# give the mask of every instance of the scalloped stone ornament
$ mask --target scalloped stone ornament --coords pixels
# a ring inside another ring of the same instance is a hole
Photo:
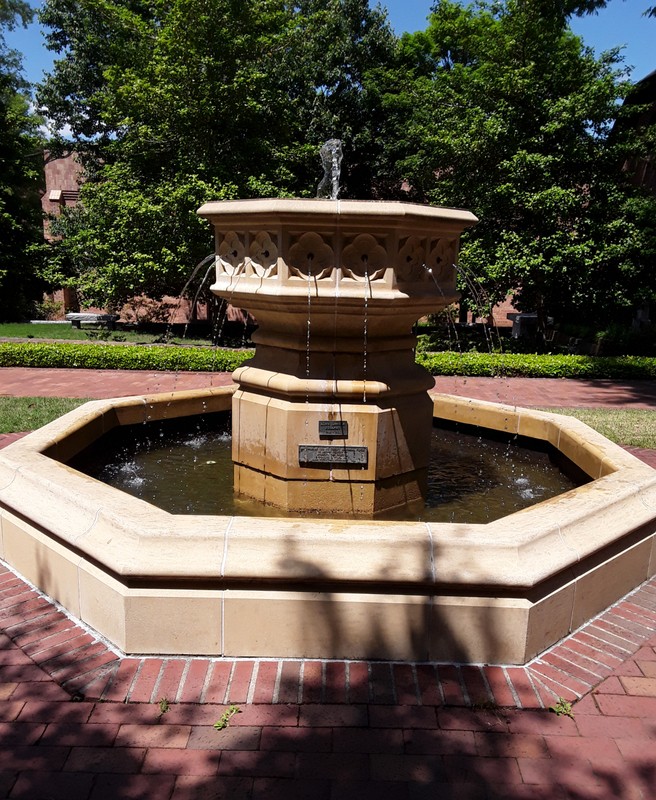
[[[288,264],[291,275],[305,279],[311,277],[318,280],[330,277],[335,265],[334,251],[319,234],[312,232],[306,232],[289,248]]]
[[[449,277],[449,271],[453,269],[456,261],[457,240],[441,238],[435,242],[427,258],[427,266],[432,272],[434,278],[439,281]]]
[[[425,240],[416,236],[409,236],[405,240],[399,252],[397,259],[396,271],[397,280],[404,282],[418,281],[425,280],[428,275],[425,265]]]
[[[360,281],[373,281],[383,279],[388,260],[386,250],[371,234],[359,234],[342,252],[342,271],[345,277]]]
[[[278,248],[268,232],[264,231],[259,231],[251,243],[249,250],[249,255],[253,273],[260,277],[267,278],[277,275]]]
[[[245,266],[245,248],[239,236],[233,231],[228,231],[218,248],[218,253],[220,264],[226,274],[232,275],[241,273]]]

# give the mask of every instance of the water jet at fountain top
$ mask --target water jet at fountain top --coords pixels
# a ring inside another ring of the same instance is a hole
[[[432,403],[426,391],[434,385],[431,376],[415,362],[413,324],[422,316],[442,309],[457,300],[455,266],[461,232],[478,221],[466,210],[403,203],[335,199],[339,183],[340,143],[333,139],[321,149],[326,171],[319,193],[330,183],[332,199],[270,199],[208,202],[197,212],[211,222],[215,232],[216,280],[210,291],[253,314],[259,326],[253,337],[256,356],[233,374],[238,387],[233,399],[233,455],[236,493],[288,509],[371,515],[423,498],[428,466]],[[311,335],[308,346],[308,307],[311,314]],[[363,337],[366,325],[366,362],[363,357]]]
[[[320,155],[324,171],[324,175],[317,189],[317,198],[322,199],[330,199],[334,200],[338,199],[340,184],[341,164],[343,156],[342,143],[340,139],[330,138],[321,148]]]

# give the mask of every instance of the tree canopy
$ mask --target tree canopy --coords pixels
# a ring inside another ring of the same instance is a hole
[[[57,228],[65,237],[50,260],[50,279],[69,279],[82,288],[85,299],[112,305],[142,291],[156,294],[180,286],[193,263],[207,253],[211,239],[206,225],[195,218],[195,209],[206,199],[314,193],[318,177],[317,146],[335,134],[346,140],[351,168],[345,172],[343,195],[370,196],[373,167],[379,147],[375,122],[364,88],[366,70],[392,57],[395,40],[381,12],[369,10],[366,0],[305,0],[291,4],[282,0],[172,0],[145,3],[140,0],[48,0],[40,15],[50,28],[49,45],[65,54],[40,90],[39,99],[57,125],[68,125],[86,154],[88,181],[82,188],[80,208],[63,216]]]
[[[624,78],[617,50],[597,58],[567,27],[567,13],[553,13],[552,7],[592,5],[515,0],[464,7],[451,0],[438,0],[426,31],[401,38],[397,64],[380,75],[386,118],[385,138],[391,150],[388,162],[407,182],[416,201],[468,207],[482,220],[465,241],[461,257],[464,291],[475,300],[479,290],[496,302],[512,291],[520,309],[537,310],[544,320],[548,314],[573,314],[582,322],[603,318],[610,310],[628,317],[636,305],[655,299],[656,281],[653,265],[656,254],[655,197],[633,184],[626,165],[631,155],[650,145],[628,119],[621,126],[615,123],[637,111],[618,105],[631,88]]]
[[[361,0],[46,0],[40,18],[49,27],[48,44],[60,57],[39,92],[39,101],[58,126],[68,126],[88,169],[79,207],[57,222],[62,238],[52,249],[44,275],[55,282],[70,281],[88,302],[112,306],[144,291],[155,296],[179,289],[190,269],[210,248],[210,233],[194,212],[205,199],[314,194],[319,175],[318,148],[328,137],[345,140],[342,197],[405,199],[471,208],[482,221],[464,241],[461,259],[464,292],[475,300],[480,289],[496,301],[512,290],[520,307],[547,315],[568,314],[590,321],[611,314],[628,319],[636,307],[656,297],[656,200],[633,181],[630,166],[636,156],[654,151],[654,132],[637,124],[641,108],[621,102],[630,91],[619,50],[596,56],[568,28],[571,16],[602,11],[607,0],[482,0],[468,7],[452,0],[436,0],[426,31],[395,38],[383,13]]]
[[[30,109],[30,101],[26,83],[22,78],[20,56],[7,46],[3,33],[29,21],[33,13],[28,5],[20,0],[0,0],[0,320],[18,319],[28,314],[39,288],[34,272],[34,260],[30,253],[31,246],[38,242],[42,232],[38,187],[41,178],[42,154],[38,132],[38,121]]]

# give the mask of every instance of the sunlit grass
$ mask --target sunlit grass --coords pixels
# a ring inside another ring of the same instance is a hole
[[[88,401],[84,399],[72,398],[33,397],[0,397],[0,433],[6,433],[32,431],[48,423],[83,403]]]
[[[84,327],[80,330],[68,323],[51,323],[45,322],[40,324],[22,323],[0,323],[0,338],[17,339],[31,339],[122,342],[145,344],[152,344],[162,340],[158,335],[126,330],[110,331],[106,329],[97,327]],[[206,339],[172,337],[168,341],[172,344],[209,345],[210,341]]]
[[[590,409],[568,408],[544,408],[543,410],[572,416],[587,424],[612,441],[619,444],[650,449],[656,449],[656,411],[635,409],[623,409],[609,408]]]
[[[651,449],[656,449],[656,411],[644,410],[606,409],[544,408],[543,410],[572,416],[589,425],[612,441],[620,444]],[[74,398],[30,397],[0,397],[0,433],[6,433],[35,430],[85,402],[87,400]]]

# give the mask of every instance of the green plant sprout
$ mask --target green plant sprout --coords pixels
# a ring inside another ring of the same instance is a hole
[[[559,716],[567,716],[574,719],[574,715],[571,702],[568,701],[561,697],[559,697],[557,702],[548,709],[552,712]]]
[[[230,719],[237,713],[241,713],[241,709],[235,705],[231,705],[222,715],[218,721],[214,723],[214,728],[218,730],[222,730],[228,727],[230,723]]]

